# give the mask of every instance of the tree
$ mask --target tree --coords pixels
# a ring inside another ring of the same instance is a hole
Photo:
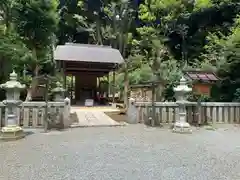
[[[111,43],[114,48],[118,48],[124,59],[124,62],[121,70],[124,74],[124,104],[125,108],[128,108],[129,82],[129,65],[131,61],[131,56],[129,56],[131,51],[131,47],[132,35],[131,30],[133,23],[134,18],[136,15],[134,9],[133,9],[131,1],[127,0],[121,0],[116,3],[112,3],[110,7],[105,7],[105,11],[108,16],[108,19],[113,23],[110,23],[112,30]]]
[[[190,66],[193,68],[207,68],[216,71],[222,79],[219,92],[222,94],[225,100],[238,99],[239,90],[237,90],[239,75],[234,66],[238,66],[238,54],[239,24],[234,19],[240,10],[240,3],[236,0],[200,0],[196,1],[162,0],[148,0],[142,1],[137,9],[130,0],[101,0],[97,1],[85,0],[63,0],[60,7],[56,0],[51,1],[43,0],[0,0],[0,57],[2,80],[4,79],[13,66],[17,70],[22,72],[25,66],[31,79],[31,83],[28,93],[27,100],[31,99],[31,94],[39,83],[35,77],[41,74],[50,72],[54,65],[52,49],[52,45],[56,43],[54,35],[56,33],[59,44],[63,44],[68,41],[104,45],[109,45],[119,50],[122,54],[125,60],[117,75],[119,89],[124,90],[124,101],[127,105],[128,84],[137,84],[150,79],[153,74],[157,76],[159,80],[166,81],[170,90],[173,87],[181,74],[181,69]],[[163,93],[159,91],[159,96]]]
[[[81,42],[88,38],[84,37],[86,32],[87,33],[88,33],[90,29],[89,23],[88,21],[89,17],[88,17],[87,0],[74,0],[76,1],[68,0],[63,0],[58,9],[60,18],[58,30],[56,34],[58,38],[58,44],[64,44],[67,42]],[[89,41],[85,41],[86,44]],[[79,36],[78,35],[80,34],[80,38],[78,38]]]
[[[145,1],[140,5],[138,14],[141,21],[143,25],[137,29],[138,37],[134,42],[134,46],[138,48],[140,53],[145,57],[145,63],[147,63],[151,69],[154,76],[156,76],[158,81],[166,81],[171,75],[175,77],[169,70],[170,65],[171,66],[176,68],[172,72],[179,74],[179,65],[176,61],[171,54],[170,49],[166,46],[169,40],[168,35],[172,32],[171,28],[175,27],[176,22],[182,14],[182,13],[186,11],[186,8],[182,2],[177,0],[165,1],[163,0],[159,1],[153,0]],[[161,99],[162,91],[158,88],[157,96],[159,101]]]
[[[240,78],[240,74],[238,69],[240,68],[240,53],[239,55],[240,49],[240,19],[238,16],[235,20],[235,23],[230,32],[229,35],[224,35],[220,33],[210,34],[208,39],[209,41],[208,45],[205,46],[206,52],[202,55],[207,63],[217,72],[221,80],[218,86],[217,91],[215,91],[214,98],[217,100],[226,101],[230,101],[239,99],[238,94],[239,96]]]
[[[14,16],[14,12],[13,7],[17,5],[15,0],[3,0],[5,1],[0,1],[0,65],[1,76],[0,80],[1,82],[6,80],[7,79],[9,74],[12,70],[12,68],[16,68],[16,64],[20,61],[24,59],[26,60],[30,58],[31,56],[29,49],[26,46],[23,42],[22,39],[16,31],[13,22]]]
[[[1,34],[4,33],[0,31],[0,52],[1,72],[1,80],[6,80],[8,77],[10,71],[11,73],[12,69],[12,68],[16,68],[20,63],[22,61],[26,61],[31,59],[31,54],[29,50],[26,46],[21,40],[21,39],[17,34],[13,32],[3,35]]]
[[[89,22],[88,27],[89,32],[92,39],[92,43],[102,45],[109,45],[114,48],[118,49],[124,58],[124,62],[122,67],[120,71],[124,73],[124,103],[126,107],[128,103],[128,97],[129,81],[128,77],[129,69],[128,65],[131,58],[128,57],[131,51],[130,43],[132,36],[131,32],[133,23],[135,18],[135,12],[132,6],[131,1],[127,0],[118,0],[116,1],[103,1],[99,8],[93,10],[91,14],[87,16],[86,21]],[[79,1],[79,5],[87,11],[86,4],[82,3],[82,1]],[[78,14],[77,16],[83,17]]]
[[[59,18],[57,9],[58,7],[58,1],[56,0],[47,1],[37,0],[20,0],[15,3],[14,10],[14,17],[13,21],[16,28],[17,32],[23,40],[27,47],[31,52],[33,57],[31,62],[24,62],[30,72],[32,77],[32,81],[30,86],[28,92],[26,99],[27,101],[31,100],[33,91],[34,91],[38,85],[38,81],[36,77],[41,73],[42,68],[45,64],[49,65],[52,60],[50,57],[53,41],[53,36],[57,29],[58,21]]]
[[[0,20],[2,25],[5,25],[3,26],[5,35],[6,33],[11,31],[12,29],[12,17],[13,19],[12,9],[14,6],[16,2],[14,1],[16,0],[0,0]]]

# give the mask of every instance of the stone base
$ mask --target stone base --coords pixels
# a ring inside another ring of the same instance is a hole
[[[173,127],[173,132],[178,133],[192,133],[192,130],[190,124],[186,122],[176,122]]]
[[[8,141],[17,140],[25,137],[25,134],[21,127],[17,126],[9,126],[7,127],[3,127],[0,132],[0,140],[4,141]]]

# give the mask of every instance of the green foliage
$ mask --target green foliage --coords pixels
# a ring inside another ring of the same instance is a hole
[[[14,16],[13,21],[14,26],[17,32],[26,46],[31,52],[33,58],[25,58],[24,61],[20,61],[16,64],[20,70],[23,65],[27,65],[27,69],[32,75],[37,76],[40,72],[41,74],[43,67],[45,70],[50,68],[47,67],[53,67],[53,61],[51,55],[50,56],[54,42],[54,33],[56,32],[59,19],[57,10],[58,6],[58,1],[56,0],[49,1],[35,0],[20,0],[15,3],[12,11]]]
[[[160,20],[160,24],[163,28],[169,21],[171,21],[179,17],[180,13],[184,12],[186,9],[182,1],[176,0],[167,0],[169,1],[163,0],[151,0],[149,1],[147,0],[143,2],[145,3],[140,4],[139,9],[139,18],[145,22],[153,22],[159,19]]]
[[[75,33],[80,33],[90,31],[90,26],[88,20],[86,16],[87,12],[86,5],[86,1],[84,0],[79,0],[75,1],[76,3],[72,1],[67,0],[62,2],[63,6],[58,9],[59,13],[60,19],[57,33],[56,34],[58,38],[59,44],[63,44],[66,42],[72,42],[74,38]]]
[[[240,85],[240,80],[239,82],[240,74],[238,69],[240,66],[240,51],[239,47],[240,43],[240,32],[239,17],[235,18],[235,23],[231,30],[229,35],[217,34],[210,34],[209,39],[208,37],[209,43],[206,47],[205,45],[206,52],[203,56],[210,66],[218,72],[219,77],[222,79],[218,87],[219,98],[215,100],[227,101],[231,101],[236,99],[237,89]]]
[[[213,4],[212,0],[197,0],[195,3],[194,10],[197,11],[201,10],[202,9],[209,8],[213,6]]]
[[[124,72],[129,73],[129,80],[130,84],[137,84],[150,79],[154,73],[159,80],[164,80],[168,85],[166,94],[172,94],[172,87],[176,85],[179,79],[182,74],[181,70],[189,66],[193,68],[211,70],[216,72],[220,72],[222,67],[226,67],[227,59],[227,52],[229,52],[230,36],[233,18],[239,11],[239,5],[233,0],[224,0],[222,1],[216,0],[181,1],[177,0],[150,0],[142,1],[138,9],[138,17],[141,21],[137,28],[131,22],[135,17],[134,9],[130,4],[126,4],[119,0],[104,0],[99,7],[94,10],[90,9],[87,5],[87,1],[79,0],[78,7],[68,6],[64,17],[71,16],[67,19],[63,18],[63,22],[72,28],[67,31],[66,36],[75,31],[69,30],[72,29],[77,29],[77,33],[82,30],[89,32],[88,43],[110,45],[115,48],[118,48],[125,58],[125,64],[117,75],[117,88],[123,90],[124,84]],[[122,14],[127,7],[127,18],[122,18]],[[70,39],[74,42],[73,34]]]
[[[210,102],[211,98],[207,95],[201,94],[190,93],[192,94],[189,94],[188,99],[189,101],[196,102]]]
[[[147,64],[142,64],[142,65],[130,74],[130,84],[139,84],[143,83],[147,81],[149,81],[149,78],[150,80],[152,76],[152,72],[150,68]]]
[[[10,72],[11,72],[13,68],[18,72],[21,72],[23,69],[23,62],[27,62],[32,60],[32,55],[28,48],[26,46],[22,41],[18,34],[14,32],[7,32],[9,33],[3,35],[3,31],[1,32],[0,33],[0,56],[1,68],[0,66],[1,75],[0,80],[1,82],[7,80]],[[21,67],[20,69],[18,68]]]
[[[91,8],[88,0],[78,0],[74,3],[68,0],[64,1],[64,5],[60,8],[57,0],[46,1],[38,0],[0,0],[0,57],[2,80],[6,78],[13,66],[23,77],[21,79],[28,84],[32,83],[33,76],[48,73],[57,73],[52,70],[55,65],[53,58],[53,47],[56,43],[55,34],[60,45],[68,41],[75,42],[81,42],[86,38],[86,43],[106,45],[119,49],[125,60],[116,77],[117,89],[123,91],[125,84],[140,84],[151,79],[155,75],[157,79],[166,83],[165,92],[157,92],[167,100],[174,100],[172,87],[176,86],[182,74],[181,70],[187,68],[211,70],[218,73],[221,80],[214,88],[214,99],[226,101],[239,101],[240,74],[238,70],[240,66],[240,18],[236,18],[240,11],[240,4],[235,0],[199,0],[195,1],[179,0],[144,0],[137,9],[130,0],[102,0],[98,7]],[[195,97],[191,100],[206,100],[206,97]],[[137,26],[135,19],[137,15],[140,22]],[[25,66],[26,74],[22,73]]]
[[[0,52],[1,58],[8,60],[15,64],[20,60],[26,60],[32,57],[28,49],[24,43],[22,42],[20,37],[16,33],[12,32],[4,35],[1,32],[0,39]]]
[[[235,93],[234,94],[234,101],[240,102],[240,88],[237,88]]]
[[[56,30],[57,30],[57,26],[59,18],[57,13],[58,1],[56,0],[47,1],[37,0],[18,0],[14,7],[15,12],[14,17],[14,23],[16,27],[16,29],[20,36],[22,36],[27,45],[29,49],[41,49],[46,47],[53,42],[51,37]]]
[[[146,24],[136,29],[138,34],[137,38],[132,41],[133,46],[135,47],[135,52],[139,53],[144,57],[143,63],[149,66],[148,76],[149,80],[153,75],[156,75],[158,81],[167,82],[168,86],[167,87],[168,91],[163,93],[165,97],[171,94],[172,85],[176,83],[179,79],[181,75],[180,67],[181,69],[182,65],[177,62],[172,55],[170,50],[167,44],[169,40],[168,35],[170,31],[170,27],[186,8],[182,2],[177,0],[165,1],[145,1],[140,5],[139,10],[139,19]],[[156,92],[161,96],[162,92]]]

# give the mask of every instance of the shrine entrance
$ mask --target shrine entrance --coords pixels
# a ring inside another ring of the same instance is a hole
[[[107,105],[110,100],[109,97],[109,93],[113,94],[111,101],[114,102],[115,88],[115,71],[119,64],[123,62],[123,59],[119,51],[110,47],[93,45],[66,43],[68,44],[57,46],[54,56],[62,73],[64,81],[64,86],[67,90],[67,96],[71,98],[72,104],[81,105],[86,105],[86,102],[91,103],[94,105]],[[109,85],[109,74],[112,73],[113,79],[113,85],[111,88]]]
[[[76,73],[70,74],[69,72],[66,77],[66,87],[68,94],[68,95],[71,99],[73,103],[73,104],[80,105],[84,105],[86,99],[93,99],[95,105],[99,105],[101,104],[98,99],[98,95],[101,90],[99,86],[99,78],[98,74]]]

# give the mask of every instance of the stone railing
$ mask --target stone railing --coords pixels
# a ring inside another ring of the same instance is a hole
[[[23,127],[26,128],[43,128],[44,124],[44,122],[46,119],[45,113],[46,109],[46,103],[44,102],[24,102],[18,107],[16,117],[17,115],[17,121],[18,125]],[[62,117],[63,124],[64,128],[65,128],[69,127],[70,123],[70,102],[65,100],[66,101],[58,102],[48,102],[48,114],[54,116],[56,121],[60,120],[60,117]],[[0,103],[0,127],[4,127],[6,123],[7,118],[6,118],[8,113],[7,110],[6,106],[2,103]]]
[[[193,124],[216,123],[240,123],[240,103],[236,103],[228,102],[230,103],[214,102],[204,102],[200,103],[192,102],[187,102],[186,106],[187,114],[187,122]],[[133,102],[129,103],[128,116],[130,123],[148,123],[149,119],[152,115],[152,106],[151,102]],[[156,114],[156,121],[160,123],[171,123],[175,122],[178,118],[179,114],[178,115],[179,106],[174,102],[155,102]]]

